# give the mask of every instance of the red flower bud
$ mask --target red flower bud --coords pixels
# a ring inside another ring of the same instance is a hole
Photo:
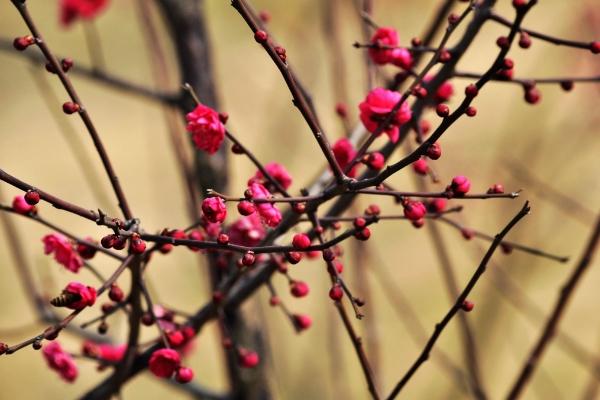
[[[120,287],[115,284],[114,284],[110,286],[109,294],[109,298],[113,301],[119,303],[117,302],[122,302],[124,298],[124,293]]]
[[[467,300],[466,300],[462,303],[461,307],[463,311],[468,312],[472,311],[475,305],[474,303]]]
[[[336,285],[332,286],[329,292],[329,296],[332,300],[337,301],[338,301],[342,298],[344,293],[342,287],[338,284],[334,284]]]
[[[309,287],[305,282],[299,281],[294,281],[291,283],[290,290],[291,294],[295,297],[299,298],[304,297],[309,293]]]
[[[26,203],[32,206],[37,204],[40,200],[40,195],[37,191],[33,190],[29,190],[24,196]]]
[[[19,37],[14,39],[13,44],[14,48],[17,50],[22,51],[24,50],[31,45],[35,43],[35,39],[32,36],[28,35],[29,36]]]
[[[193,369],[185,367],[180,367],[177,371],[175,377],[176,381],[183,384],[190,382],[193,379],[194,375]]]
[[[292,242],[293,247],[296,249],[302,250],[307,248],[311,246],[311,241],[309,237],[305,234],[301,233],[297,233],[299,234],[294,235]]]
[[[72,114],[79,111],[80,110],[80,106],[76,103],[72,102],[65,102],[62,107],[65,114]]]
[[[440,158],[442,153],[441,148],[441,146],[436,142],[431,145],[427,148],[426,154],[430,159],[435,160],[439,159]]]
[[[438,104],[436,108],[436,111],[437,115],[443,118],[448,116],[450,111],[449,107],[445,104]]]
[[[528,33],[524,32],[521,32],[518,43],[519,47],[523,48],[524,49],[528,49],[531,45],[531,39]]]
[[[308,329],[312,324],[312,320],[308,315],[300,314],[294,314],[293,317],[294,323],[295,325],[300,331]]]
[[[298,252],[290,252],[285,254],[286,258],[289,263],[294,265],[300,262],[302,258],[302,253]]]
[[[268,38],[268,34],[265,31],[261,30],[257,30],[254,35],[254,39],[259,43],[261,43],[261,44],[266,42]]]

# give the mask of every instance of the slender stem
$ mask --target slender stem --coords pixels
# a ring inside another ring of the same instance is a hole
[[[585,77],[561,77],[539,78],[513,78],[508,80],[497,77],[492,77],[491,81],[502,83],[509,83],[523,85],[534,83],[537,84],[557,84],[559,85],[566,82],[576,83],[596,83],[600,82],[600,76],[589,76]],[[481,78],[482,74],[458,71],[457,71],[453,73],[453,77],[471,79],[477,79]]]
[[[381,190],[362,189],[354,191],[354,193],[363,194],[378,195],[398,197],[413,197],[436,198],[455,198],[460,200],[465,199],[483,199],[504,198],[513,199],[519,197],[519,192],[499,193],[466,194],[459,197],[452,197],[452,194],[447,192],[405,192],[386,190]]]
[[[508,248],[517,250],[554,260],[562,263],[569,262],[569,256],[561,256],[546,252],[542,250],[510,241],[502,241],[502,245],[508,246]],[[467,228],[457,222],[441,216],[435,219],[441,221],[461,231],[466,229],[473,233],[474,236],[489,241],[493,241],[494,237],[490,235],[474,229]]]
[[[154,90],[148,87],[137,84],[123,78],[118,77],[107,72],[80,65],[77,63],[69,70],[69,74],[80,76],[96,82],[113,89],[140,97],[174,107],[178,107],[180,102],[180,94],[177,92],[163,92]],[[18,56],[37,63],[45,63],[47,59],[41,54],[30,52],[17,52]],[[11,39],[0,38],[0,51],[9,53],[13,55],[15,54]],[[63,57],[55,56],[59,59],[63,59]]]
[[[57,197],[31,185],[5,172],[4,170],[0,169],[0,180],[5,182],[24,191],[34,190],[39,193],[41,199],[46,201],[54,206],[55,208],[69,212],[94,222],[98,225],[103,225],[115,229],[119,229],[120,225],[118,220],[115,218],[109,217],[100,210],[98,213],[84,208]]]
[[[142,294],[144,297],[147,305],[148,311],[152,315],[154,325],[156,325],[158,331],[162,341],[165,348],[170,348],[170,345],[163,328],[162,327],[158,318],[155,313],[154,306],[153,302],[144,282],[144,280],[141,276],[138,282]]]
[[[11,213],[37,222],[47,227],[68,237],[78,243],[91,247],[104,254],[117,260],[124,261],[125,257],[122,256],[101,246],[96,243],[81,238],[65,230],[41,217],[39,214],[22,214],[15,211],[11,207],[4,205],[0,204],[0,210],[2,211]]]
[[[589,50],[590,46],[589,42],[585,42],[563,39],[555,37],[545,34],[534,31],[524,28],[520,28],[519,31],[521,32],[525,32],[531,36],[556,45],[561,45],[575,48],[579,48]],[[489,16],[490,20],[497,22],[507,27],[511,27],[512,25],[511,21],[493,12],[491,12]]]

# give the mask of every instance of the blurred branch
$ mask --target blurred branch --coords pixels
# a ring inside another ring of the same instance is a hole
[[[579,283],[591,262],[594,256],[600,240],[600,213],[596,221],[594,229],[577,265],[561,289],[557,300],[553,310],[547,320],[539,338],[527,359],[520,372],[507,397],[510,400],[517,399],[522,393],[530,379],[545,350],[549,345],[559,325],[560,321],[566,310],[566,308]]]
[[[102,84],[114,89],[155,101],[161,102],[173,106],[178,106],[180,102],[180,93],[176,92],[171,93],[163,92],[159,92],[141,85],[136,84],[125,79],[116,76],[104,71],[75,64],[69,71],[70,74],[83,77]],[[12,44],[12,40],[4,38],[0,38],[0,51],[11,54],[19,58],[24,58],[38,64],[43,64],[46,60],[44,56],[38,53],[29,51],[21,52],[16,52]],[[56,56],[61,60],[63,57]]]

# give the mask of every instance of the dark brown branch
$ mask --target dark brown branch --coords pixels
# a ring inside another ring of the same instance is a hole
[[[170,93],[156,91],[150,88],[134,83],[101,70],[89,68],[75,63],[73,67],[69,70],[69,73],[75,75],[94,81],[113,89],[145,98],[172,106],[179,106],[181,94],[177,92]],[[47,62],[44,56],[33,52],[25,51],[27,52],[19,52],[18,56],[39,64]],[[0,38],[0,51],[15,54],[14,48],[11,40],[4,38]],[[63,59],[65,57],[55,56],[59,59]]]
[[[569,256],[561,256],[546,252],[542,250],[510,241],[504,241],[500,244],[506,245],[509,249],[513,249],[521,251],[534,255],[551,259],[562,263],[569,262]],[[435,219],[441,221],[461,231],[463,230],[467,230],[473,233],[473,236],[489,241],[493,241],[494,237],[485,233],[465,227],[458,223],[445,217],[441,216]]]
[[[567,306],[575,291],[579,282],[582,278],[594,256],[600,240],[600,215],[597,219],[594,229],[581,257],[573,272],[561,289],[556,303],[542,331],[540,336],[520,372],[506,399],[513,400],[519,398],[526,386],[545,351],[556,332],[558,326],[562,317],[566,311]]]
[[[503,83],[509,83],[521,85],[540,84],[553,84],[560,85],[566,82],[576,83],[600,83],[600,76],[590,76],[586,77],[567,77],[545,78],[513,78],[508,80],[498,77],[493,77],[491,81]],[[471,79],[477,79],[481,78],[482,74],[475,73],[456,71],[453,75],[453,77]]]
[[[63,235],[68,237],[78,243],[84,244],[89,247],[91,247],[104,254],[108,256],[116,259],[123,262],[126,258],[97,244],[81,238],[68,232],[43,218],[38,214],[21,214],[13,210],[12,207],[0,204],[0,210],[2,211],[11,213],[37,222]]]
[[[114,218],[108,217],[68,202],[48,193],[29,184],[24,182],[0,169],[0,180],[5,182],[24,191],[34,190],[39,193],[41,199],[51,204],[56,208],[62,210],[75,214],[101,225],[112,227],[117,227],[114,221]]]

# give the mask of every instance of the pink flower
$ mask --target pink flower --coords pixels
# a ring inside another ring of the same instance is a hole
[[[376,46],[387,47],[394,47],[398,45],[398,35],[395,29],[387,27],[378,28],[371,39],[371,44],[375,45],[368,50],[369,55],[375,64],[383,65],[391,61],[393,53],[393,49],[383,48],[379,48]]]
[[[20,214],[26,215],[35,210],[35,206],[31,205],[28,204],[25,199],[24,196],[18,195],[16,196],[15,196],[13,200],[12,207],[14,211]]]
[[[425,206],[422,202],[418,201],[409,201],[404,207],[404,214],[406,218],[412,221],[418,221],[424,217],[427,211]]]
[[[219,117],[219,115],[216,111],[209,107],[199,104],[195,109],[185,116],[188,122],[187,129],[191,134],[196,148],[206,151],[210,154],[214,154],[219,148],[225,136],[225,128]]]
[[[77,252],[72,243],[62,235],[54,233],[44,236],[42,240],[44,244],[44,253],[47,254],[54,253],[55,260],[70,271],[77,273],[83,265],[83,261],[81,257]]]
[[[63,291],[64,294],[72,294],[77,296],[76,300],[66,305],[66,307],[71,309],[78,310],[94,304],[96,299],[96,290],[92,287],[83,285],[82,283],[76,282],[70,282],[67,286]]]
[[[228,233],[231,243],[246,246],[254,246],[258,245],[265,235],[265,229],[260,220],[260,216],[255,213],[253,215],[238,219],[235,223],[230,226]]]
[[[171,377],[175,371],[180,365],[180,357],[176,350],[168,349],[164,348],[154,351],[152,354],[149,361],[149,368],[152,373],[158,377],[167,378]]]
[[[77,367],[73,359],[69,354],[64,352],[58,342],[54,341],[43,347],[42,353],[50,368],[58,372],[62,379],[70,383],[74,382],[77,377],[78,373]]]
[[[214,223],[222,223],[225,219],[227,214],[227,210],[223,199],[219,197],[210,197],[203,200],[202,205],[202,209],[204,216],[209,222]]]
[[[413,57],[411,53],[405,48],[395,48],[392,52],[390,59],[391,63],[403,69],[408,70],[413,66]]]
[[[104,9],[108,5],[108,0],[61,0],[60,7],[60,19],[63,26],[67,26],[74,22],[77,18],[88,19],[92,19]]]
[[[274,162],[264,165],[265,169],[269,175],[277,181],[284,189],[288,189],[292,183],[292,177],[288,172],[281,164]],[[253,177],[249,179],[248,184],[249,186],[253,183],[258,183],[263,185],[269,187],[270,182],[265,178],[260,170],[258,170]]]
[[[357,153],[352,143],[346,138],[341,138],[335,142],[335,143],[332,147],[332,151],[335,158],[342,170],[345,170],[349,164],[351,160],[353,160]],[[347,174],[348,177],[356,177],[357,169],[355,165]]]
[[[367,130],[372,133],[376,131],[379,125],[389,114],[400,100],[401,96],[398,92],[387,90],[383,88],[376,88],[371,91],[363,102],[359,104],[360,114],[360,118]],[[407,102],[403,102],[396,114],[384,131],[389,137],[391,141],[395,143],[399,137],[399,127],[411,119],[412,113]]]
[[[256,207],[259,214],[262,220],[267,226],[274,227],[278,225],[282,218],[282,216],[279,210],[273,203],[264,202],[262,203],[257,203]],[[252,183],[249,187],[252,193],[252,199],[263,199],[270,198],[271,194],[264,186],[258,183]]]

